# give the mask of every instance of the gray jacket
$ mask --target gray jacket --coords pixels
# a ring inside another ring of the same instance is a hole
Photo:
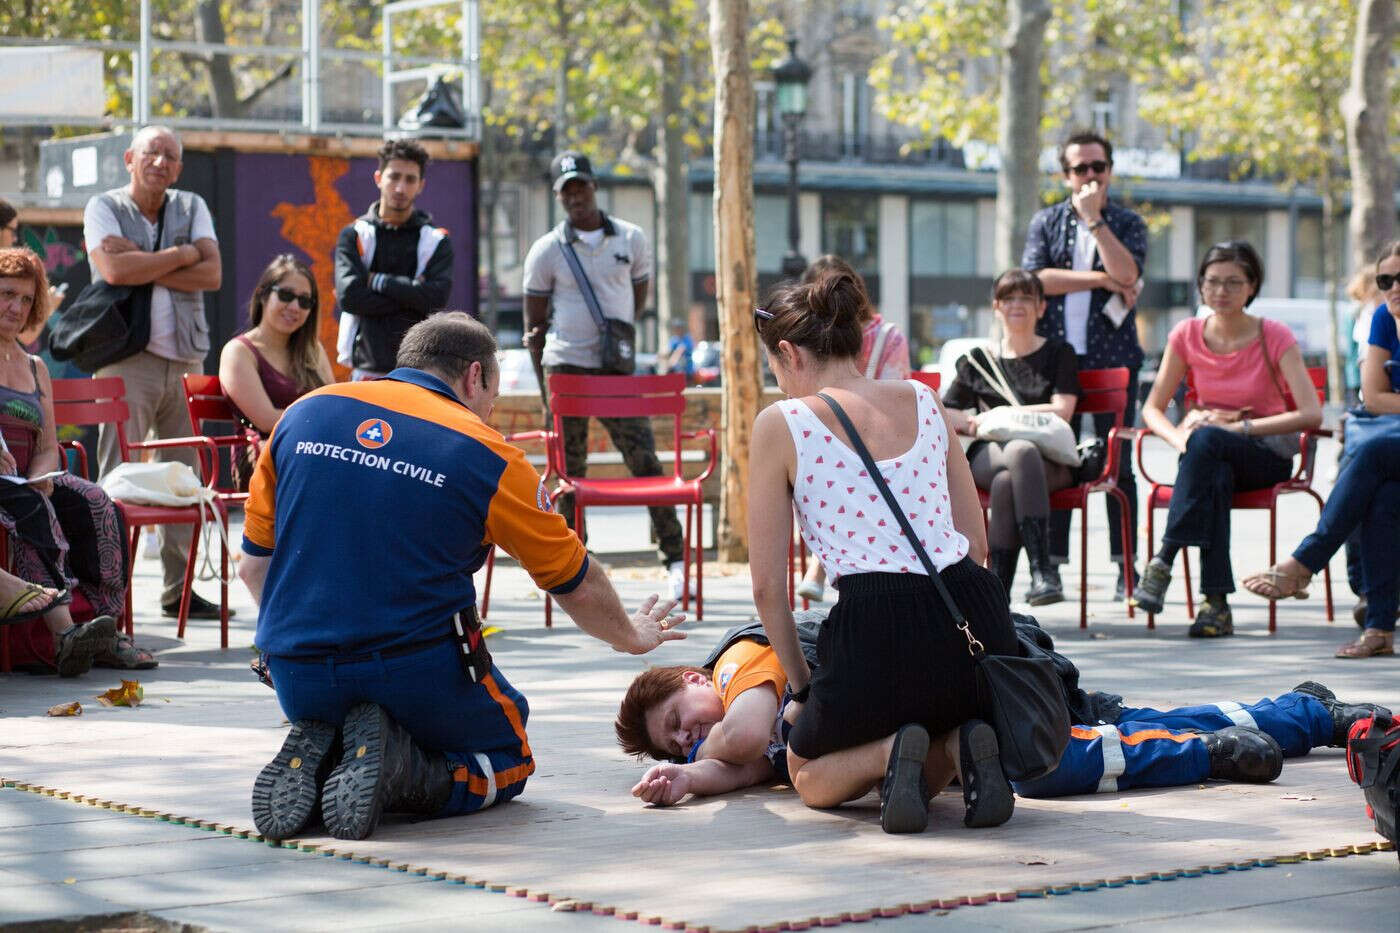
[[[109,206],[117,218],[124,237],[153,252],[178,244],[191,243],[191,233],[198,195],[193,192],[172,188],[167,190],[164,220],[160,243],[150,245],[148,228],[140,210],[125,188],[116,188],[96,196]],[[202,361],[210,348],[209,329],[204,307],[203,293],[168,289],[175,311],[175,343],[178,360]],[[102,278],[90,257],[91,278],[96,281]]]

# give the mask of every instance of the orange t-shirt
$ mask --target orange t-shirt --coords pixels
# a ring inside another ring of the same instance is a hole
[[[777,697],[781,698],[787,679],[773,647],[745,639],[737,642],[723,653],[715,662],[712,684],[720,698],[726,713],[734,700],[743,692],[766,683],[771,684]]]

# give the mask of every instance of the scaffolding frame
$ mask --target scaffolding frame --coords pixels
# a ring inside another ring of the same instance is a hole
[[[151,32],[151,0],[140,0],[138,42],[81,39],[36,39],[0,36],[0,47],[86,48],[129,53],[132,61],[132,104],[129,114],[94,117],[50,117],[0,113],[0,126],[87,126],[111,129],[142,126],[153,122],[151,88],[153,55],[169,52],[297,58],[300,68],[300,121],[251,118],[161,116],[155,121],[175,127],[215,131],[242,131],[380,137],[397,129],[393,90],[400,84],[420,80],[431,81],[440,75],[459,74],[466,124],[463,128],[432,127],[429,135],[446,139],[479,140],[480,130],[480,25],[478,0],[396,0],[385,4],[381,14],[382,32],[381,51],[373,52],[322,47],[318,27],[322,0],[301,0],[302,40],[300,46],[250,46],[156,39]],[[355,61],[379,64],[382,77],[382,118],[378,123],[323,121],[321,109],[322,64],[326,61]],[[408,12],[439,6],[460,6],[460,57],[448,58],[394,53],[396,23]]]

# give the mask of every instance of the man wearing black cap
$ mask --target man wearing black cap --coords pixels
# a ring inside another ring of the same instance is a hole
[[[550,373],[597,375],[608,373],[603,367],[603,336],[580,281],[580,273],[595,297],[602,317],[633,324],[646,302],[652,264],[651,250],[643,230],[633,224],[605,215],[596,204],[596,184],[590,160],[579,152],[565,151],[550,163],[554,192],[566,218],[532,245],[524,264],[524,341],[536,363]],[[650,424],[645,417],[600,418],[634,477],[662,475]],[[682,532],[673,507],[652,507],[649,512],[668,571],[672,598],[680,598],[685,585]],[[563,418],[566,469],[571,476],[586,474],[588,418]],[[561,497],[557,508],[572,525],[574,513],[571,496]]]

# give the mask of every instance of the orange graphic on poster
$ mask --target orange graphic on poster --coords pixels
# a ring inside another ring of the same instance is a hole
[[[309,204],[278,203],[270,213],[282,221],[281,234],[284,240],[300,249],[310,258],[310,266],[320,298],[321,310],[319,336],[331,362],[336,378],[342,381],[348,377],[350,371],[336,362],[337,321],[331,312],[335,305],[334,276],[334,252],[339,232],[355,219],[349,207],[334,186],[335,182],[349,171],[350,165],[346,158],[322,156],[307,156],[307,162],[313,186],[313,202]]]

